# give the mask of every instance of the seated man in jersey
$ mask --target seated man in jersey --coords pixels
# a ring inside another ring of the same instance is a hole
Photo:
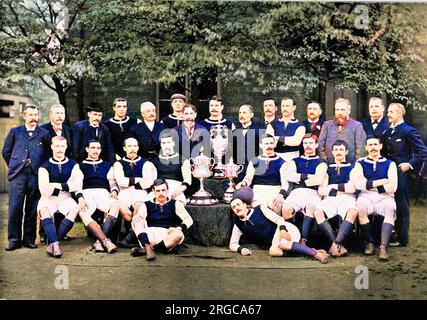
[[[156,168],[154,166],[151,161],[143,160],[138,154],[139,147],[138,142],[135,138],[128,138],[124,140],[124,150],[127,155],[120,160],[115,162],[113,168],[114,172],[114,176],[120,189],[119,196],[118,196],[120,203],[120,213],[125,221],[128,222],[128,228],[130,228],[130,224],[133,215],[137,213],[140,205],[149,199],[148,196],[148,192],[157,176]],[[130,231],[124,240],[120,242],[123,246],[128,247],[134,234]],[[133,213],[131,210],[133,207]]]
[[[250,207],[253,197],[253,191],[248,187],[243,187],[234,193],[230,206],[234,214],[233,218],[234,224],[230,241],[229,247],[231,251],[238,252],[244,256],[251,255],[250,249],[240,246],[240,239],[243,234],[258,244],[265,247],[269,247],[269,252],[270,256],[279,257],[284,255],[284,252],[289,251],[297,252],[314,258],[322,263],[327,263],[329,255],[323,250],[317,250],[310,248],[303,244],[299,243],[300,235],[298,228],[292,224],[287,222],[281,217],[264,205],[259,205],[253,208]]]
[[[57,136],[52,139],[51,148],[53,152],[52,157],[41,165],[38,171],[38,180],[41,197],[39,201],[37,210],[41,220],[41,226],[43,227],[49,243],[46,252],[51,256],[58,258],[62,256],[62,251],[59,245],[59,241],[72,229],[75,219],[79,212],[79,206],[83,207],[84,201],[81,194],[83,178],[83,175],[75,161],[67,158],[65,154],[67,147],[67,141],[65,137],[61,136]],[[57,232],[53,218],[56,211],[58,211],[66,217],[61,221],[58,232]],[[79,204],[72,198],[72,193],[77,193]]]
[[[193,224],[193,220],[187,211],[183,202],[174,200],[168,198],[168,183],[163,179],[156,179],[153,184],[153,191],[155,196],[154,200],[147,201],[141,205],[137,213],[132,220],[132,227],[139,241],[141,247],[145,248],[146,254],[146,259],[149,261],[156,258],[155,251],[169,252],[175,247],[184,241],[184,231]]]
[[[303,211],[304,217],[301,234],[301,242],[305,244],[310,233],[315,220],[314,215],[316,204],[320,202],[321,198],[318,193],[318,187],[325,177],[327,170],[327,164],[318,157],[315,150],[318,149],[317,136],[310,134],[306,134],[302,141],[305,154],[288,162],[285,167],[284,175],[290,186],[289,195],[283,202],[282,207],[282,216],[286,219],[293,217],[297,211]]]
[[[83,183],[83,189],[82,193],[87,205],[87,210],[79,212],[85,226],[95,222],[91,217],[97,209],[104,213],[104,218],[102,228],[103,236],[97,227],[95,229],[98,234],[96,242],[93,247],[96,252],[104,252],[104,246],[109,253],[114,252],[116,247],[108,238],[117,220],[119,209],[118,197],[119,189],[114,178],[113,169],[111,165],[99,158],[101,151],[101,144],[96,140],[90,140],[86,148],[87,158],[79,164],[81,170],[84,176]]]
[[[236,185],[236,189],[247,186],[252,186],[254,193],[254,206],[261,204],[265,204],[271,209],[276,212],[280,211],[281,205],[284,197],[288,189],[288,184],[284,175],[285,161],[274,152],[275,142],[275,138],[271,135],[265,134],[260,136],[260,148],[262,151],[261,155],[251,160],[248,165],[245,176],[241,182]]]
[[[397,166],[394,162],[381,156],[382,145],[379,138],[371,136],[367,138],[365,146],[369,156],[357,160],[354,170],[354,182],[357,190],[361,190],[357,200],[358,219],[367,239],[367,243],[365,247],[365,255],[372,255],[374,252],[374,242],[368,215],[380,215],[384,217],[381,232],[381,243],[379,253],[379,260],[384,261],[390,260],[387,248],[396,218],[396,203],[394,198],[394,194],[397,189]]]
[[[345,160],[348,153],[348,146],[346,142],[342,140],[337,140],[332,146],[332,153],[334,158],[334,162],[328,165],[327,173],[318,189],[319,194],[324,197],[321,202],[317,204],[314,214],[317,223],[322,231],[328,238],[331,243],[330,252],[332,256],[337,257],[344,255],[348,252],[342,244],[348,234],[352,231],[354,222],[357,217],[355,187],[351,177],[353,165]],[[329,221],[336,217],[338,217],[339,230],[336,237]]]
[[[161,145],[160,155],[152,160],[152,162],[157,171],[157,177],[166,180],[168,184],[170,193],[168,196],[172,199],[179,200],[186,204],[186,199],[184,192],[188,189],[192,182],[191,168],[189,159],[182,161],[179,154],[175,152],[175,143],[173,135],[167,132],[163,132],[160,137],[160,147]]]

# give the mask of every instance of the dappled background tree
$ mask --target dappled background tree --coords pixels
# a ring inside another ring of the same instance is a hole
[[[100,88],[138,86],[146,84],[180,82],[183,91],[189,89],[182,80],[186,76],[195,84],[191,89],[194,97],[197,86],[209,77],[223,84],[245,87],[256,87],[263,92],[298,92],[303,100],[316,99],[324,104],[327,87],[353,89],[365,95],[382,94],[415,107],[425,103],[425,93],[427,74],[425,65],[426,51],[425,5],[413,4],[292,3],[269,1],[166,1],[150,0],[128,1],[75,0],[61,1],[33,0],[20,1],[2,0],[1,28],[0,33],[2,86],[25,79],[28,75],[39,77],[56,92],[60,101],[65,104],[65,97],[68,90],[85,79]],[[58,29],[64,12],[60,10],[62,4],[69,12],[66,28]],[[84,89],[73,93],[80,97]]]
[[[79,79],[92,76],[91,63],[87,64],[80,56],[82,44],[78,37],[72,37],[73,33],[78,35],[80,26],[77,22],[80,14],[90,8],[91,1],[77,0],[48,1],[43,0],[1,0],[0,31],[0,51],[2,78],[0,82],[0,88],[31,81],[35,77],[41,79],[45,85],[56,93],[60,102],[66,107],[66,92],[74,86]]]

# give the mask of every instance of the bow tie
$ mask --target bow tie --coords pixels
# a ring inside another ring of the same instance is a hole
[[[375,120],[371,123],[374,124],[378,124],[379,123],[378,120]]]

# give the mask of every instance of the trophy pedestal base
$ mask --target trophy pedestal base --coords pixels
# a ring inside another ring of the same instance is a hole
[[[193,196],[189,197],[187,204],[198,206],[207,206],[217,204],[219,201],[213,196],[208,192],[204,191],[197,191]]]

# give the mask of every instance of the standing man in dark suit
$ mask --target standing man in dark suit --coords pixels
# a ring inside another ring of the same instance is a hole
[[[388,120],[384,115],[385,107],[382,99],[378,97],[371,97],[369,101],[369,112],[370,118],[362,119],[361,122],[367,136],[381,138],[382,134],[391,126]]]
[[[158,156],[160,148],[160,134],[163,130],[168,128],[163,124],[156,120],[156,108],[154,104],[150,102],[145,102],[141,104],[140,109],[143,121],[135,125],[130,128],[130,136],[135,138],[137,140],[140,147],[139,150],[139,154],[144,160],[148,160],[150,161]]]
[[[53,104],[50,108],[50,122],[45,124],[40,125],[40,128],[47,130],[52,138],[56,136],[61,136],[65,137],[67,141],[67,145],[72,146],[71,128],[64,124],[65,117],[66,117],[64,105],[60,104]],[[73,159],[71,148],[67,148],[66,155],[69,158]],[[50,150],[49,158],[52,156],[52,151]]]
[[[395,198],[397,206],[396,219],[395,227],[397,235],[397,242],[389,245],[400,246],[407,246],[409,239],[410,206],[408,192],[409,178],[409,174],[413,169],[415,172],[419,171],[423,163],[427,158],[427,149],[423,142],[417,129],[414,128],[405,123],[403,118],[406,112],[405,107],[399,103],[391,103],[388,108],[387,115],[390,124],[390,128],[386,130],[382,137],[382,142],[385,148],[386,157],[396,163],[398,167],[398,186],[395,194]]]
[[[303,123],[306,129],[306,134],[309,133],[315,134],[318,138],[320,136],[320,132],[322,127],[325,120],[321,117],[322,113],[321,105],[317,102],[310,102],[307,106],[307,119],[303,121]]]
[[[87,146],[89,141],[96,140],[100,142],[102,150],[99,158],[113,165],[115,161],[115,155],[110,132],[107,126],[101,123],[104,110],[97,102],[93,102],[86,108],[88,120],[83,120],[76,123],[73,128],[73,152],[74,160],[81,162],[86,159],[86,155],[85,146]]]
[[[191,104],[186,104],[183,110],[183,120],[182,124],[174,128],[178,136],[178,148],[180,156],[182,161],[187,160],[198,155],[202,145],[206,154],[210,148],[210,134],[208,130],[203,126],[197,122],[197,110],[195,106]]]
[[[254,111],[252,106],[248,104],[245,104],[239,107],[239,121],[235,125],[236,129],[232,132],[233,146],[233,155],[234,163],[243,165],[243,169],[237,177],[236,181],[239,182],[246,176],[246,170],[250,160],[251,160],[259,155],[259,138],[261,134],[265,133],[265,129],[262,129],[252,121],[254,116]]]
[[[50,137],[49,132],[37,126],[39,117],[38,108],[34,105],[25,105],[23,112],[24,125],[17,127],[11,129],[5,141],[2,154],[8,166],[9,196],[8,244],[5,250],[10,251],[20,248],[22,245],[31,249],[36,248],[35,242],[36,236],[36,213],[37,205],[40,195],[38,187],[37,174],[40,164],[49,157]],[[23,236],[22,238],[22,221],[24,217]],[[25,206],[25,215],[23,218]]]

